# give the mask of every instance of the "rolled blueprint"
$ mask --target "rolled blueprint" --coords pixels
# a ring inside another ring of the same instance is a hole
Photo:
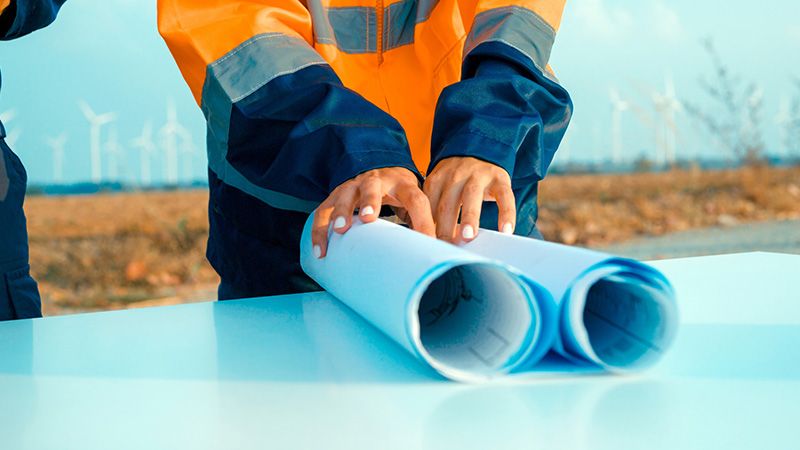
[[[673,340],[677,329],[678,317],[674,291],[667,279],[656,269],[639,262],[585,249],[481,229],[474,241],[461,244],[462,248],[476,254],[501,261],[515,268],[541,285],[550,292],[558,308],[559,331],[553,349],[567,358],[587,360],[609,371],[625,371],[643,368],[657,361]],[[524,364],[529,370],[533,364]]]
[[[311,238],[312,216],[306,223],[301,241],[301,264],[305,272],[325,289],[418,358],[447,378],[465,381],[476,381],[507,373],[523,363],[542,356],[552,344],[555,333],[555,310],[553,300],[546,291],[504,264],[469,252],[384,220],[364,224],[354,217],[352,227],[343,235],[330,232],[326,258],[319,259],[313,256]]]

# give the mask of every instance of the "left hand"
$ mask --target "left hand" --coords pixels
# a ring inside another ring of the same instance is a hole
[[[502,167],[471,157],[450,157],[440,161],[426,179],[423,190],[430,200],[436,231],[437,238],[455,243],[460,239],[470,241],[476,237],[479,226],[482,201],[497,201],[499,211],[498,226],[500,232],[512,234],[516,220],[516,207],[509,174]],[[459,210],[461,214],[461,220],[458,224]]]

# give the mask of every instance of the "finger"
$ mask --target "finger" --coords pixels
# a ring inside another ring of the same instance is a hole
[[[438,207],[442,192],[443,185],[439,182],[439,178],[435,176],[431,176],[426,179],[423,187],[423,191],[428,198],[431,206],[431,211],[434,218],[434,222],[437,222],[436,216],[436,212]]]
[[[510,185],[503,183],[494,183],[489,190],[490,194],[495,198],[498,208],[498,230],[506,234],[512,234],[516,223],[516,208],[515,197]]]
[[[332,215],[333,227],[334,232],[341,234],[345,233],[350,227],[352,223],[352,219],[358,196],[358,183],[352,183],[338,191],[335,197]]]
[[[379,177],[371,176],[364,179],[361,184],[359,190],[360,195],[357,203],[359,208],[359,215],[361,220],[365,223],[373,222],[377,219],[380,211],[383,194],[382,182]]]
[[[458,215],[461,205],[461,193],[464,185],[460,183],[450,185],[442,194],[435,212],[436,234],[437,238],[450,242],[455,242],[456,228],[458,220]]]
[[[312,251],[317,258],[322,258],[326,255],[327,249],[327,241],[330,218],[333,211],[333,207],[326,203],[322,203],[314,213],[314,217],[312,225]]]
[[[406,209],[401,207],[395,207],[394,210],[395,214],[399,219],[400,221],[413,227],[413,224],[409,215]]]
[[[413,229],[431,237],[435,236],[435,227],[428,198],[415,184],[404,184],[397,187],[394,195],[402,204],[402,206],[407,212],[413,225]]]
[[[461,215],[460,236],[464,241],[468,242],[475,238],[478,231],[480,219],[480,215],[486,189],[486,183],[472,177],[464,186],[461,195]]]

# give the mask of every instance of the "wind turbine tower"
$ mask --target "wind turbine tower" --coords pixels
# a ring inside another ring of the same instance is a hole
[[[192,138],[190,134],[178,121],[177,112],[174,102],[170,100],[167,105],[167,120],[163,127],[159,130],[163,144],[165,155],[166,180],[169,185],[177,185],[178,181],[179,138],[183,144]]]
[[[187,133],[180,147],[183,166],[183,175],[184,179],[187,183],[191,183],[192,179],[192,169],[196,151],[195,147],[190,134]]]
[[[791,152],[790,149],[790,140],[789,136],[790,132],[790,128],[792,123],[790,111],[790,106],[788,98],[783,97],[780,102],[778,112],[775,117],[775,121],[778,128],[778,133],[780,145],[783,149],[784,155],[789,156]]]
[[[109,133],[109,135],[104,147],[104,151],[108,156],[108,177],[109,181],[116,182],[120,181],[120,176],[119,172],[120,164],[120,158],[124,156],[124,149],[119,142],[118,135],[116,128],[112,128]]]
[[[52,152],[53,168],[53,179],[54,183],[60,184],[64,182],[63,175],[63,165],[65,146],[67,139],[67,135],[63,133],[56,137],[50,137],[46,139],[46,143]]]
[[[93,111],[86,101],[80,100],[78,104],[90,126],[90,144],[91,166],[91,179],[93,183],[97,184],[102,181],[101,152],[101,144],[100,139],[102,126],[116,120],[116,113],[108,113],[98,114]]]
[[[153,141],[152,122],[148,120],[144,125],[140,136],[131,141],[131,145],[139,150],[140,158],[141,182],[141,186],[148,186],[152,183],[150,155],[155,152],[156,146]]]
[[[661,119],[661,124],[656,127],[656,134],[657,146],[660,146],[662,151],[661,158],[661,162],[670,165],[676,163],[676,145],[677,137],[676,114],[682,110],[681,104],[676,96],[674,84],[672,77],[668,76],[665,80],[665,91],[663,94],[658,92],[653,92],[652,98],[656,111]]]
[[[622,162],[623,154],[622,114],[629,109],[629,103],[623,99],[615,88],[611,88],[609,93],[612,109],[612,162],[618,164]]]

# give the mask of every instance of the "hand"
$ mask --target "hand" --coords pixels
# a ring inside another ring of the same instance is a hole
[[[516,220],[516,207],[509,174],[502,167],[471,157],[450,157],[440,161],[426,179],[423,190],[430,200],[436,228],[436,236],[440,239],[455,243],[460,238],[468,242],[476,237],[483,201],[497,201],[499,213],[498,222],[499,232],[512,234]],[[461,214],[461,224],[458,228],[459,210]]]
[[[312,233],[313,250],[316,257],[321,258],[327,254],[327,245],[329,225],[333,217],[333,231],[342,235],[351,227],[354,210],[358,207],[360,220],[365,223],[376,221],[383,204],[403,208],[408,214],[413,229],[433,237],[435,229],[429,200],[418,186],[417,177],[409,170],[398,166],[367,171],[339,185],[318,208],[314,214]]]

